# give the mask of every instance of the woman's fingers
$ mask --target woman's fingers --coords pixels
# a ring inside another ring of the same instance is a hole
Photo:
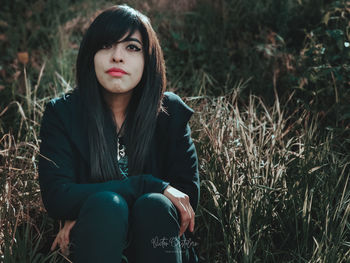
[[[64,241],[67,245],[69,243],[69,239],[70,229],[67,229],[64,233]]]
[[[69,251],[67,246],[62,246],[61,248],[61,252],[66,256],[70,255],[69,254]]]
[[[51,251],[52,251],[56,248],[58,241],[58,240],[57,235],[51,247]]]
[[[190,206],[189,204],[192,215],[191,220],[191,224],[190,231],[193,232],[194,231],[195,221],[195,213],[191,205]]]
[[[68,246],[69,242],[69,237],[71,229],[72,229],[76,222],[76,220],[74,221],[68,221],[67,225],[65,225],[65,229],[66,227],[64,234],[65,241],[67,244]]]
[[[194,228],[195,221],[194,220],[195,214],[190,204],[189,203],[185,206],[182,207],[187,207],[182,211],[181,212],[181,223],[180,232],[180,236],[185,232],[188,227],[191,232],[193,232]]]
[[[184,233],[188,226],[189,222],[189,220],[184,218],[183,217],[182,222],[180,228],[179,236],[181,237],[183,233]]]
[[[75,225],[76,221],[74,221],[66,220],[65,224],[63,228],[60,227],[60,230],[55,239],[51,247],[51,251],[53,251],[57,246],[57,244],[60,248],[63,254],[67,255],[69,253],[68,249],[69,241],[69,236],[71,228]]]
[[[188,212],[190,215],[189,225],[188,226],[190,231],[193,232],[194,226],[194,213],[192,208],[190,204],[188,204]]]
[[[191,205],[188,203],[186,207],[187,207],[181,214],[181,220],[180,237],[186,230],[187,228],[187,226],[192,233],[194,231],[195,221],[195,214]]]
[[[192,233],[194,229],[194,220],[195,214],[190,204],[188,195],[184,193],[169,185],[164,191],[164,195],[168,197],[172,202],[178,210],[180,214],[181,222],[179,236],[181,237],[188,227]]]
[[[189,219],[190,219],[187,209],[186,204],[186,198],[183,198],[178,201],[178,208],[180,212],[181,223],[180,228],[179,236],[181,237],[182,235],[185,231],[189,223]]]

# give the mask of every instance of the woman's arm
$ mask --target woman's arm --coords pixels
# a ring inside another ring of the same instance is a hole
[[[76,183],[76,174],[73,153],[73,149],[69,140],[69,136],[62,122],[58,117],[50,101],[46,106],[41,125],[40,134],[41,139],[39,161],[39,180],[42,198],[45,208],[50,216],[57,219],[68,219],[73,220],[77,218],[81,207],[89,195],[101,191],[112,191],[121,195],[125,198],[128,204],[132,204],[138,197],[145,193],[152,192],[162,193],[169,184],[169,183],[148,174],[133,176],[123,180],[112,180],[107,182],[90,184],[80,184]]]
[[[167,128],[164,132],[168,134],[169,138],[169,143],[167,149],[168,153],[165,171],[165,179],[169,181],[170,185],[189,196],[191,206],[195,211],[198,205],[200,192],[200,182],[198,168],[198,159],[196,150],[191,135],[191,130],[189,125],[189,121],[194,112],[180,97],[172,92],[165,92],[164,105],[169,115],[165,119]]]
[[[193,141],[191,137],[191,130],[188,122],[185,126],[180,128],[177,133],[177,137],[176,142],[173,146],[174,148],[171,152],[169,159],[170,161],[168,169],[169,172],[167,177],[170,182],[170,185],[174,187],[182,192],[187,194],[190,199],[190,203],[193,209],[196,210],[199,201],[200,187],[198,167],[198,159],[196,150]]]
[[[170,186],[166,189],[164,193],[174,204],[177,208],[181,217],[180,236],[188,229],[193,233],[195,222],[195,211],[198,205],[200,188],[198,166],[198,160],[195,146],[191,137],[191,130],[188,122],[194,111],[186,105],[181,99],[181,98],[173,94],[169,94],[171,98],[171,104],[169,104],[170,116],[172,119],[171,131],[170,142],[168,149],[169,154],[166,169],[167,173],[166,174],[167,178],[170,182]]]

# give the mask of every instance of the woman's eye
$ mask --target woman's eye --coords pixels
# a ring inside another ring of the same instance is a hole
[[[139,51],[142,49],[138,47],[135,45],[131,44],[127,46],[127,49],[134,51]]]
[[[102,49],[108,49],[112,48],[112,45],[110,44],[106,44],[102,46]]]

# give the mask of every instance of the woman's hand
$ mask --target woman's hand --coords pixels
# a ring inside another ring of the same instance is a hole
[[[67,256],[69,255],[69,251],[68,247],[69,241],[69,237],[70,231],[75,224],[76,223],[76,219],[75,221],[66,220],[63,228],[61,228],[61,221],[60,224],[60,230],[55,239],[51,247],[51,251],[52,251],[56,248],[57,244],[58,244],[63,254]]]
[[[190,204],[188,195],[184,193],[169,185],[164,191],[164,195],[171,200],[172,204],[173,203],[180,213],[181,219],[181,223],[179,236],[181,237],[182,235],[186,230],[189,225],[189,231],[193,232],[194,230],[195,218],[195,214]]]

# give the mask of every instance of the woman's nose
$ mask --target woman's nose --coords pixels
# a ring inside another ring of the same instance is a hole
[[[124,55],[122,49],[120,45],[117,45],[113,48],[112,57],[113,62],[119,63],[117,62],[123,62],[124,58],[123,57]]]

